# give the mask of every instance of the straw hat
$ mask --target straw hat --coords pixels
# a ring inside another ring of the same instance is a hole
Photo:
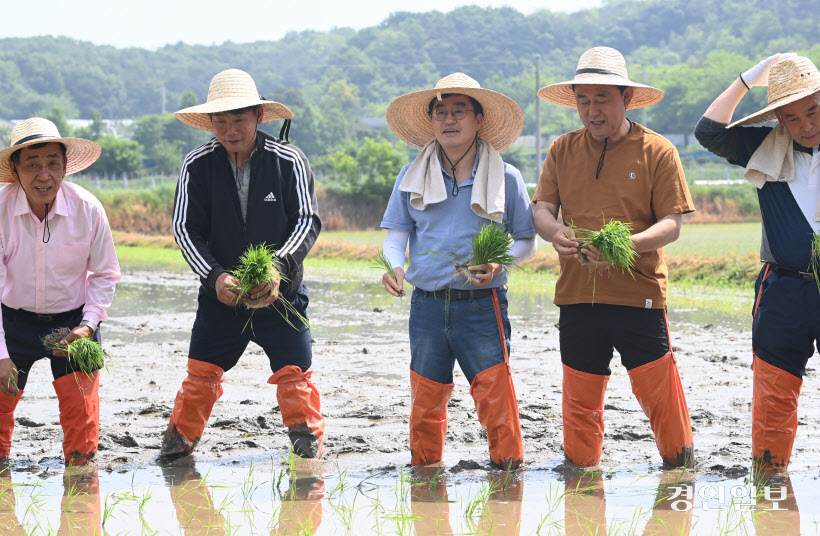
[[[580,84],[597,85],[608,85],[634,87],[634,95],[627,109],[636,109],[650,106],[660,101],[664,96],[664,92],[659,89],[629,80],[625,60],[622,54],[613,48],[605,47],[595,47],[584,52],[578,62],[574,79],[546,86],[538,91],[538,96],[551,102],[570,108],[576,109],[576,99],[572,86]]]
[[[795,56],[781,61],[772,66],[769,74],[767,91],[768,105],[761,110],[727,126],[729,128],[743,124],[755,124],[776,121],[775,110],[780,107],[799,100],[820,91],[820,73],[812,61],[805,57]]]
[[[263,112],[262,123],[282,119],[291,119],[295,116],[286,106],[278,102],[266,100],[260,96],[253,80],[249,74],[237,69],[229,69],[219,73],[212,78],[206,103],[179,110],[175,114],[179,120],[191,126],[208,131],[213,131],[209,114],[240,109],[257,105],[261,106]]]
[[[10,160],[12,154],[18,150],[30,145],[55,142],[62,143],[66,148],[66,176],[88,168],[98,159],[101,153],[101,147],[96,142],[80,138],[62,137],[54,123],[44,118],[34,117],[21,122],[14,126],[11,132],[11,146],[0,151],[0,183],[11,183],[16,181],[11,169]]]
[[[473,98],[482,105],[484,119],[478,134],[479,138],[488,142],[499,152],[508,148],[521,134],[524,124],[524,116],[519,106],[511,99],[501,94],[481,87],[477,81],[463,73],[457,72],[440,79],[434,89],[421,90],[400,96],[391,102],[386,111],[387,122],[393,132],[403,141],[412,147],[420,149],[435,138],[431,118],[428,114],[429,102],[446,94],[462,94]]]

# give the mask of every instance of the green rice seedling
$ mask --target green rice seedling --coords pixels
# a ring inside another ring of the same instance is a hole
[[[818,286],[818,290],[820,290],[820,232],[812,235],[812,247],[810,265],[810,270],[814,275],[815,281]]]
[[[247,296],[251,290],[257,286],[275,279],[286,282],[289,280],[274,267],[277,259],[271,248],[263,244],[257,246],[252,245],[242,254],[239,260],[239,266],[233,270],[229,271],[240,283],[233,289],[238,291],[237,304],[243,296]],[[276,310],[291,327],[298,329],[291,319],[291,315],[306,326],[311,327],[306,318],[280,293],[275,301]],[[245,307],[253,310],[243,330],[252,325],[253,311],[268,305],[263,302],[265,297],[253,299],[249,298],[241,302]]]
[[[74,340],[67,344],[56,343],[54,349],[65,351],[68,355],[68,361],[73,369],[88,374],[104,367],[104,353],[99,343],[89,338],[83,337]]]
[[[506,231],[505,227],[491,224],[482,226],[478,232],[474,234],[471,240],[471,248],[470,253],[467,257],[454,253],[443,253],[429,250],[420,254],[425,255],[430,254],[442,257],[455,267],[453,277],[462,276],[468,283],[477,284],[481,282],[467,267],[485,264],[501,264],[505,271],[515,266],[515,257],[509,254],[508,252],[514,241],[511,235]]]
[[[379,249],[375,262],[374,268],[378,269],[390,274],[394,281],[397,282],[396,276],[394,270],[394,268],[384,254],[383,250]],[[402,289],[400,292],[400,297],[404,297],[405,293]]]
[[[104,508],[102,520],[102,526],[104,527],[109,518],[113,518],[115,509],[122,499],[118,498],[115,494],[106,493],[104,501]],[[109,503],[109,498],[113,498],[113,502]]]
[[[611,219],[608,223],[604,220],[604,224],[600,230],[596,231],[576,227],[572,222],[569,226],[570,230],[575,234],[575,240],[579,243],[579,258],[583,264],[589,262],[588,258],[580,250],[586,248],[591,244],[601,251],[605,258],[609,261],[611,265],[622,273],[627,272],[634,278],[632,271],[635,266],[635,260],[638,255],[635,251],[631,233],[632,227],[630,223],[622,222]]]

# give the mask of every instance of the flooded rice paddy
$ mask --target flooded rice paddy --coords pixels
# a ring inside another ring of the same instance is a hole
[[[820,419],[820,403],[811,360],[801,400],[800,425],[789,475],[750,475],[751,381],[750,317],[751,297],[747,291],[691,290],[673,292],[669,313],[675,349],[694,427],[697,468],[691,471],[663,471],[646,418],[632,395],[626,370],[614,359],[604,415],[606,428],[601,472],[578,473],[564,471],[561,428],[561,374],[556,311],[549,291],[531,282],[509,294],[513,334],[511,358],[521,415],[526,461],[521,471],[510,473],[490,469],[485,435],[477,420],[466,380],[457,372],[443,468],[408,468],[409,354],[406,326],[410,300],[393,300],[371,281],[311,277],[311,321],[314,327],[314,380],[321,393],[326,426],[325,456],[321,464],[291,458],[273,387],[265,383],[270,373],[265,354],[252,343],[238,366],[226,374],[225,390],[194,456],[161,467],[156,461],[160,440],[185,369],[189,331],[193,322],[197,282],[187,274],[138,273],[125,276],[103,331],[108,370],[101,375],[101,441],[97,463],[71,469],[63,467],[57,405],[46,362],[36,364],[18,410],[11,466],[0,475],[0,534],[170,534],[174,535],[285,534],[551,534],[590,535],[617,534],[820,534],[820,446],[816,441]]]

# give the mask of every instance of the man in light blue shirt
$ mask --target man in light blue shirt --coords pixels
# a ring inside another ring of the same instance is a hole
[[[510,324],[507,315],[506,289],[507,273],[502,265],[493,263],[467,267],[474,280],[460,276],[441,254],[458,261],[469,258],[472,238],[484,225],[502,225],[515,241],[509,251],[520,264],[535,252],[535,235],[530,201],[519,170],[503,162],[499,153],[515,142],[523,127],[524,115],[512,99],[481,87],[475,80],[459,72],[441,79],[434,89],[417,91],[395,99],[387,109],[387,123],[398,137],[422,153],[400,172],[381,226],[389,231],[383,249],[394,273],[384,273],[382,281],[387,291],[394,296],[403,296],[404,279],[414,286],[409,324],[411,351],[411,387],[410,446],[413,466],[442,462],[447,423],[447,406],[453,387],[453,371],[456,360],[471,386],[479,419],[487,433],[492,464],[505,468],[515,468],[524,460],[518,408],[509,363]],[[407,273],[403,270],[408,240],[411,258]]]

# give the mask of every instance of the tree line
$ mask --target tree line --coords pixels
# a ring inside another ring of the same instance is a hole
[[[535,55],[541,56],[541,86],[571,77],[580,53],[593,46],[611,46],[626,54],[631,79],[664,89],[666,96],[661,103],[630,117],[661,133],[689,133],[710,102],[739,73],[774,52],[796,51],[820,63],[820,46],[816,38],[820,15],[812,0],[608,0],[602,7],[569,14],[538,11],[527,16],[511,8],[462,7],[449,12],[395,13],[378,25],[357,31],[341,28],[326,32],[291,32],[279,41],[203,46],[178,43],[152,51],[134,48],[120,49],[59,37],[0,39],[0,118],[19,119],[39,114],[54,119],[91,118],[91,126],[73,133],[97,140],[104,148],[102,160],[89,171],[109,175],[138,172],[177,173],[184,154],[209,137],[181,123],[169,112],[205,100],[209,77],[232,66],[250,72],[263,96],[284,103],[296,114],[290,140],[303,149],[324,181],[339,192],[382,197],[409,153],[383,124],[368,122],[366,118],[383,118],[387,105],[395,96],[430,86],[447,73],[463,70],[485,86],[510,96],[522,107],[526,120],[523,134],[535,134]],[[541,102],[542,138],[581,127],[575,111]],[[531,151],[516,145],[504,157],[522,169],[529,181],[538,171]],[[765,104],[765,90],[756,88],[737,110],[738,116],[750,113]],[[127,132],[105,133],[101,118],[136,120]],[[278,134],[278,124],[266,128]]]

